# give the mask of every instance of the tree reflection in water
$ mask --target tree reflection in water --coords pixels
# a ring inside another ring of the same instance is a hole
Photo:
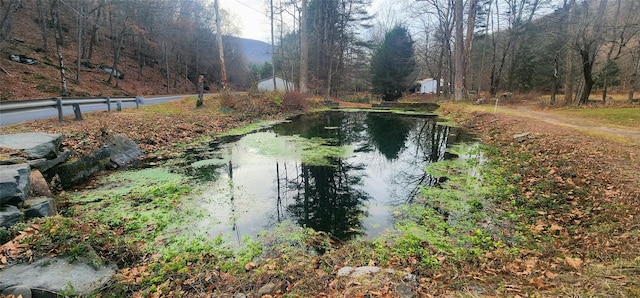
[[[371,198],[366,192],[359,188],[362,183],[362,165],[358,166],[349,165],[338,158],[332,166],[309,166],[301,165],[301,175],[299,180],[289,181],[288,185],[290,189],[302,190],[294,198],[295,202],[286,208],[299,225],[309,227],[319,231],[327,232],[335,238],[341,240],[347,240],[362,234],[362,218],[367,216],[364,206],[365,202]]]
[[[353,147],[353,154],[347,157],[331,158],[327,165],[311,165],[293,157],[260,155],[261,148],[272,141],[265,140],[244,145],[242,140],[225,146],[234,150],[229,155],[230,162],[227,173],[221,172],[217,183],[227,178],[227,186],[215,185],[211,194],[216,198],[221,197],[221,191],[229,191],[226,196],[233,202],[209,207],[219,219],[224,214],[232,216],[231,233],[272,227],[283,220],[291,220],[297,224],[328,233],[337,240],[348,240],[358,236],[374,237],[392,224],[390,205],[412,201],[419,193],[420,187],[436,185],[439,180],[425,173],[426,165],[449,157],[446,151],[447,145],[463,140],[466,136],[462,130],[437,124],[435,117],[410,116],[387,113],[331,111],[300,116],[287,123],[277,125],[260,137],[300,136],[307,139],[322,138],[332,145]],[[224,205],[231,207],[225,210]]]

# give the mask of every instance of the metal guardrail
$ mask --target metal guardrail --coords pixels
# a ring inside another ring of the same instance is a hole
[[[5,102],[0,105],[0,113],[9,111],[22,110],[26,110],[45,107],[57,108],[59,121],[63,121],[63,106],[73,106],[74,113],[77,120],[82,120],[80,105],[85,104],[106,104],[108,112],[111,112],[111,103],[116,103],[117,107],[117,110],[121,110],[123,102],[136,102],[136,108],[139,108],[139,104],[144,104],[144,99],[139,96],[135,97],[106,97],[84,98],[63,98],[59,97],[55,98],[19,101]]]

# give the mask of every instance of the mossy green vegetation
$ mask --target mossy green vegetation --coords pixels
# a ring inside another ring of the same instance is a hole
[[[332,144],[335,140],[320,138],[313,138],[309,139],[298,136],[278,136],[272,133],[264,132],[262,133],[254,133],[246,136],[239,142],[243,145],[251,148],[260,154],[289,159],[299,159],[305,164],[311,166],[332,166],[332,159],[349,157],[353,152],[352,146],[337,146]]]
[[[598,121],[604,121],[611,124],[620,126],[636,128],[640,128],[640,107],[628,107],[626,108],[598,108],[578,109],[574,108],[558,110],[553,113],[590,119]]]
[[[100,180],[101,187],[93,190],[69,195],[68,202],[75,205],[66,212],[77,215],[81,213],[85,220],[92,220],[109,226],[113,229],[121,230],[127,234],[131,241],[141,241],[153,243],[156,238],[166,232],[169,227],[178,225],[185,217],[180,213],[181,200],[192,191],[186,182],[187,178],[160,168],[118,172]]]
[[[272,126],[282,121],[266,120],[260,122],[252,123],[248,125],[232,129],[220,134],[219,137],[230,136],[237,136],[244,135],[264,129]]]
[[[393,258],[414,259],[425,268],[436,268],[446,260],[450,263],[457,263],[475,260],[485,253],[500,248],[508,249],[518,242],[518,238],[498,228],[509,221],[509,215],[494,207],[504,194],[509,192],[508,181],[494,177],[492,164],[488,162],[480,144],[460,144],[450,150],[460,158],[430,164],[425,171],[442,182],[432,187],[423,187],[420,196],[414,201],[399,207],[395,213],[396,217],[395,230],[373,241],[372,249],[377,257],[376,262],[383,265],[388,264]]]

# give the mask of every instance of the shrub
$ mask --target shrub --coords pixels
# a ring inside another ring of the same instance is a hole
[[[306,111],[307,109],[306,95],[302,93],[293,91],[294,92],[289,92],[285,94],[282,101],[282,105],[283,111],[287,112],[300,111]]]
[[[235,109],[237,106],[237,102],[234,97],[230,92],[223,92],[219,95],[220,99],[220,104],[221,108],[226,109]]]
[[[367,93],[359,93],[355,94],[352,94],[345,97],[341,100],[348,102],[359,103],[370,103],[371,101],[370,95]]]

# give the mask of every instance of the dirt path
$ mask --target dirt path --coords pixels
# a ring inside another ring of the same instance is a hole
[[[528,117],[547,122],[553,124],[565,126],[579,130],[589,134],[598,134],[613,140],[625,140],[635,144],[640,144],[640,131],[629,128],[612,127],[603,125],[603,123],[590,119],[580,118],[554,114],[553,113],[533,110],[528,106],[519,106],[515,107],[505,106],[499,106],[496,112],[514,115],[521,117]]]

